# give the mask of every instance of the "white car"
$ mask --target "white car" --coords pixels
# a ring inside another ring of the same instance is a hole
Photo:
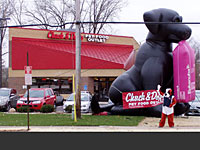
[[[85,113],[91,112],[91,102],[92,96],[89,92],[81,91],[81,112],[87,112]],[[63,109],[65,113],[66,111],[66,107],[71,106],[69,107],[73,107],[74,103],[74,93],[72,93],[66,100],[63,105]]]
[[[190,106],[190,108],[188,112],[187,111],[186,115],[200,115],[200,90],[196,90],[195,93],[195,100],[189,102]]]

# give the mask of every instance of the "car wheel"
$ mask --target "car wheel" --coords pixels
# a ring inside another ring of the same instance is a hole
[[[91,107],[91,105],[88,110],[88,113],[91,113],[92,112]]]
[[[56,109],[56,102],[54,102],[54,109]]]

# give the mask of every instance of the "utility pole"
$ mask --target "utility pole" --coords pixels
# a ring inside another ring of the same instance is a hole
[[[81,119],[81,88],[80,90],[81,86],[81,80],[80,82],[81,78],[81,42],[80,25],[80,0],[76,0],[75,2],[76,8],[76,97],[75,95],[76,103],[76,108],[77,118]]]

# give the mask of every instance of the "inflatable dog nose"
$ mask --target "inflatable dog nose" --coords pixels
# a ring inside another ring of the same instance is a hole
[[[191,28],[186,25],[182,24],[171,24],[170,26],[169,33],[170,33],[168,38],[171,40],[176,41],[174,42],[179,42],[183,40],[187,40],[191,35],[192,31]]]
[[[187,40],[191,35],[192,32],[190,28],[188,28],[188,30],[183,33],[182,38],[183,40]]]

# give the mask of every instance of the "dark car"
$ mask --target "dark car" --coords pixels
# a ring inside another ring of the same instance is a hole
[[[18,94],[16,89],[10,88],[0,88],[0,110],[7,111],[9,111],[10,108],[16,108],[17,99],[18,101],[20,98],[20,96]]]
[[[56,106],[60,106],[63,105],[64,99],[65,98],[61,95],[60,94],[60,93],[56,91],[54,92],[56,96]]]

